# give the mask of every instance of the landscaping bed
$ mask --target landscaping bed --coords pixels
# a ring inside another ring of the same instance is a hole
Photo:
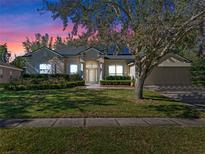
[[[75,87],[79,86],[83,86],[85,85],[85,81],[76,81],[72,82],[67,82],[59,84],[30,84],[26,85],[20,84],[14,84],[16,83],[9,84],[4,87],[7,90],[13,90],[17,91],[22,90],[38,90],[53,89],[62,89]]]
[[[130,76],[108,76],[104,79],[106,80],[101,80],[100,83],[102,86],[132,86],[134,85],[134,81],[133,79],[132,81]]]
[[[37,90],[54,89],[59,89],[70,88],[78,86],[83,86],[85,85],[85,81],[83,81],[81,77],[77,74],[71,75],[58,74],[54,75],[43,74],[41,75],[24,75],[21,79],[14,81],[9,84],[7,84],[3,87],[7,90],[16,90],[14,91],[23,90]]]
[[[105,85],[118,86],[130,86],[131,84],[131,80],[101,80],[100,83],[101,85]]]

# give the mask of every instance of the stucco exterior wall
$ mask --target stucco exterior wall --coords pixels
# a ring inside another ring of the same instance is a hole
[[[191,80],[190,67],[157,67],[149,74],[145,82],[145,85],[160,85],[158,86],[167,85],[191,85]]]
[[[65,69],[66,73],[65,71],[66,74],[70,74],[70,65],[72,65],[73,64],[78,66],[78,74],[82,73],[81,72],[80,57],[81,56],[73,56],[65,58],[65,65],[64,63],[65,67]]]
[[[0,83],[8,83],[13,80],[20,78],[22,71],[14,69],[4,67],[0,66],[0,72],[2,71],[3,74],[2,75],[0,74]]]
[[[26,63],[26,73],[29,74],[39,74],[39,68],[40,70],[39,65],[42,64],[48,64],[52,62],[48,62],[55,57],[57,57],[59,58],[58,64],[57,64],[59,68],[62,67],[60,63],[61,61],[63,66],[63,58],[58,57],[59,56],[54,53],[47,50],[42,50],[44,49],[37,51],[32,53],[32,55],[27,57],[25,57]],[[64,73],[61,71],[61,70],[57,72],[59,73]]]

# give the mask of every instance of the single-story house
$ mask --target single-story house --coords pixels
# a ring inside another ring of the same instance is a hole
[[[21,75],[23,70],[11,65],[7,63],[4,63],[0,61],[0,83],[7,83],[13,80],[20,78]]]
[[[54,50],[44,47],[41,48],[35,51],[24,55],[26,63],[25,71],[29,74],[60,74],[58,73],[67,74],[80,74],[87,83],[99,83],[99,81],[105,79],[106,76],[129,76],[134,77],[135,75],[134,56],[128,53],[115,55],[113,54],[106,54],[101,50],[91,47],[80,46],[82,47],[66,47],[58,50]],[[149,75],[145,83],[147,85],[187,85],[191,84],[191,78],[190,71],[191,63],[184,58],[178,55],[173,54],[169,54],[162,58],[160,63]]]

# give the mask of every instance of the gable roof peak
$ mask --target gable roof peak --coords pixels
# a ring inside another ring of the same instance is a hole
[[[22,56],[23,57],[31,56],[33,53],[38,52],[44,49],[48,51],[52,52],[57,55],[62,57],[62,55],[54,50],[45,46],[43,46],[31,52],[29,52]]]

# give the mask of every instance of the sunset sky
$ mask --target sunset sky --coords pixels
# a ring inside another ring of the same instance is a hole
[[[48,13],[40,14],[37,10],[37,9],[42,8],[43,4],[42,0],[0,0],[0,44],[7,43],[7,44],[9,51],[11,51],[12,55],[16,54],[17,55],[21,55],[25,52],[22,46],[22,43],[25,39],[25,37],[29,37],[29,38],[33,39],[35,33],[39,33],[43,34],[47,33],[51,36],[52,36],[56,37],[57,35],[62,37],[66,37],[69,31],[70,32],[72,28],[72,23],[70,23],[68,27],[64,32],[63,29],[62,22],[59,20],[53,21],[51,17],[51,14],[47,12]]]

